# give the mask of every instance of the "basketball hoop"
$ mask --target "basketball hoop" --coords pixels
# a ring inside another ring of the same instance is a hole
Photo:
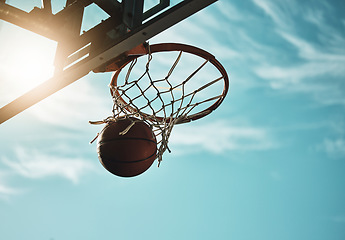
[[[115,71],[110,84],[110,90],[114,104],[111,116],[102,121],[90,122],[94,124],[107,123],[126,117],[132,122],[122,134],[126,133],[136,122],[143,121],[151,127],[157,140],[157,157],[159,166],[163,153],[168,149],[168,140],[174,125],[190,122],[205,117],[221,105],[229,89],[229,78],[224,68],[213,55],[199,48],[183,44],[171,43],[153,44],[145,44],[126,53],[125,57],[118,58],[107,64],[104,71]],[[143,56],[147,56],[146,60]]]

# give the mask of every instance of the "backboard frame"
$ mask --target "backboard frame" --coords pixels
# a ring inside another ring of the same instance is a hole
[[[4,122],[56,92],[85,76],[92,71],[113,59],[143,43],[149,39],[179,22],[217,1],[218,0],[185,0],[170,8],[165,11],[159,12],[166,8],[167,0],[162,0],[157,6],[158,15],[145,22],[141,19],[140,25],[137,20],[128,26],[124,23],[122,12],[119,17],[119,9],[126,9],[126,7],[118,5],[119,2],[110,0],[99,0],[95,1],[85,0],[67,0],[66,8],[54,15],[51,12],[51,0],[43,0],[43,5],[41,9],[36,9],[28,13],[6,4],[4,0],[0,0],[0,19],[4,20],[31,31],[54,40],[58,42],[55,64],[56,71],[53,77],[4,106],[0,110],[0,125]],[[111,16],[109,18],[88,31],[80,35],[81,22],[84,8],[92,3],[96,3]],[[134,4],[134,2],[143,2],[143,0],[138,1],[134,0],[122,0],[122,5],[126,2]],[[50,21],[41,21],[43,16]],[[142,11],[140,15],[146,15]],[[134,9],[134,16],[137,9]],[[51,28],[56,25],[56,29]],[[65,28],[67,23],[69,27]],[[155,14],[151,12],[150,15]]]

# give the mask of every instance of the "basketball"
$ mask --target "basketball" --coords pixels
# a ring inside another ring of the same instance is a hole
[[[134,177],[146,171],[152,164],[156,158],[157,146],[156,139],[152,132],[151,128],[145,123],[134,118],[122,118],[124,119],[119,119],[115,122],[108,123],[101,132],[98,138],[97,150],[99,159],[105,169],[115,175],[123,177]],[[120,133],[129,127],[134,121],[137,121],[130,128],[128,132],[122,135]]]

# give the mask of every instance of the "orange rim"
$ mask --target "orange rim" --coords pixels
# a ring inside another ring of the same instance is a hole
[[[206,116],[216,109],[223,101],[229,89],[229,79],[226,71],[220,62],[211,54],[206,51],[196,47],[188,45],[175,43],[162,43],[160,44],[150,45],[150,52],[153,53],[175,51],[180,51],[196,55],[210,62],[214,66],[216,67],[221,74],[224,82],[224,88],[221,97],[217,101],[207,108],[197,113],[188,116],[179,123],[184,123],[196,120]],[[135,59],[146,55],[139,55],[135,56],[131,55],[132,56],[128,56],[127,61],[119,67],[119,68],[114,74],[111,81],[110,86],[117,86],[118,77],[121,71],[124,67]],[[126,101],[121,97],[119,92],[116,89],[114,93],[111,88],[111,94],[119,96],[120,100],[127,105],[126,109],[132,112],[137,110],[128,105]],[[164,121],[164,117],[155,116],[158,121]],[[151,115],[141,112],[145,117],[149,117]]]

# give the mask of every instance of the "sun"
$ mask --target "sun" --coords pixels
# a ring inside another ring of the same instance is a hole
[[[2,57],[0,60],[2,67],[0,68],[1,80],[1,85],[5,85],[8,90],[13,95],[23,94],[36,86],[52,77],[54,73],[54,59],[57,43],[44,37],[12,25],[7,27],[6,31],[7,35],[4,35],[5,29],[0,33],[2,38],[1,43],[0,50]]]

